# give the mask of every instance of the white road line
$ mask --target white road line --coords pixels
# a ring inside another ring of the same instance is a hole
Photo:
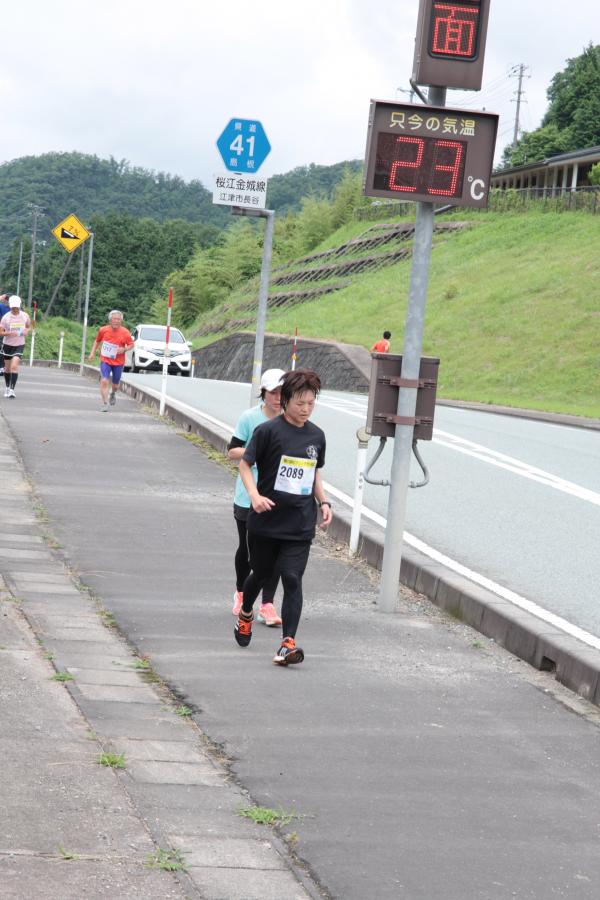
[[[520,608],[532,614],[541,620],[559,629],[595,649],[600,649],[600,639],[593,635],[513,591],[474,571],[436,550],[408,532],[404,532],[403,537],[405,543],[437,562]],[[196,408],[172,398],[168,398],[170,404],[184,412],[190,412],[216,425],[229,433],[233,433],[233,427]],[[343,502],[351,509],[354,505],[352,497],[325,481],[323,486],[330,494]],[[388,522],[384,517],[362,505],[362,515],[385,529]],[[159,400],[160,392],[145,387],[142,388]]]
[[[560,629],[571,636],[596,649],[600,649],[600,639],[522,596],[459,563],[455,560],[436,550],[406,531],[402,534],[404,542],[436,562],[441,564],[516,606],[532,614],[543,621]],[[327,491],[352,508],[354,503],[351,497],[328,483],[324,482],[324,486]],[[363,506],[361,511],[364,516],[385,529],[387,522],[384,517]]]
[[[592,490],[562,478],[518,459],[440,429],[434,428],[433,443],[474,458],[478,460],[505,470],[581,500],[600,506],[600,494]],[[319,405],[335,410],[365,421],[365,413],[360,414],[335,403],[319,401]]]
[[[515,458],[439,429],[434,429],[434,442],[493,465],[557,490],[594,504],[600,506],[600,494]],[[438,435],[446,440],[439,439]]]

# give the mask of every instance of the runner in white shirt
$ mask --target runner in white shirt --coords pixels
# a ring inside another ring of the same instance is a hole
[[[15,389],[18,377],[19,361],[23,354],[25,339],[30,330],[31,324],[29,315],[21,310],[22,301],[20,297],[13,295],[8,299],[9,312],[4,315],[0,321],[0,334],[3,338],[3,348],[5,388],[4,398],[15,398]]]

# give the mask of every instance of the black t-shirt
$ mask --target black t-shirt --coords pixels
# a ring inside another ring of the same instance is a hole
[[[282,416],[278,416],[256,427],[243,456],[244,461],[251,465],[256,463],[258,470],[257,490],[260,494],[274,501],[275,505],[269,512],[257,513],[251,508],[248,515],[247,528],[249,532],[260,536],[290,540],[310,540],[314,537],[317,514],[317,508],[314,497],[314,481],[317,469],[324,465],[326,444],[324,432],[310,421],[306,421],[302,427],[294,426]]]

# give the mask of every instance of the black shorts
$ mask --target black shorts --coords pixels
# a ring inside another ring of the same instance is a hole
[[[2,352],[5,360],[10,359],[16,356],[21,357],[23,356],[24,348],[24,344],[17,346],[9,346],[3,343]]]

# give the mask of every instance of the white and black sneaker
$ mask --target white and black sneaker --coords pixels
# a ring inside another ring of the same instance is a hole
[[[109,398],[109,404],[113,407],[116,403],[116,392],[111,391]]]
[[[4,393],[4,397],[6,398],[10,397],[10,388],[8,387],[6,387]]]
[[[107,412],[108,410],[108,404],[104,402],[103,402],[100,409],[101,412]]]

